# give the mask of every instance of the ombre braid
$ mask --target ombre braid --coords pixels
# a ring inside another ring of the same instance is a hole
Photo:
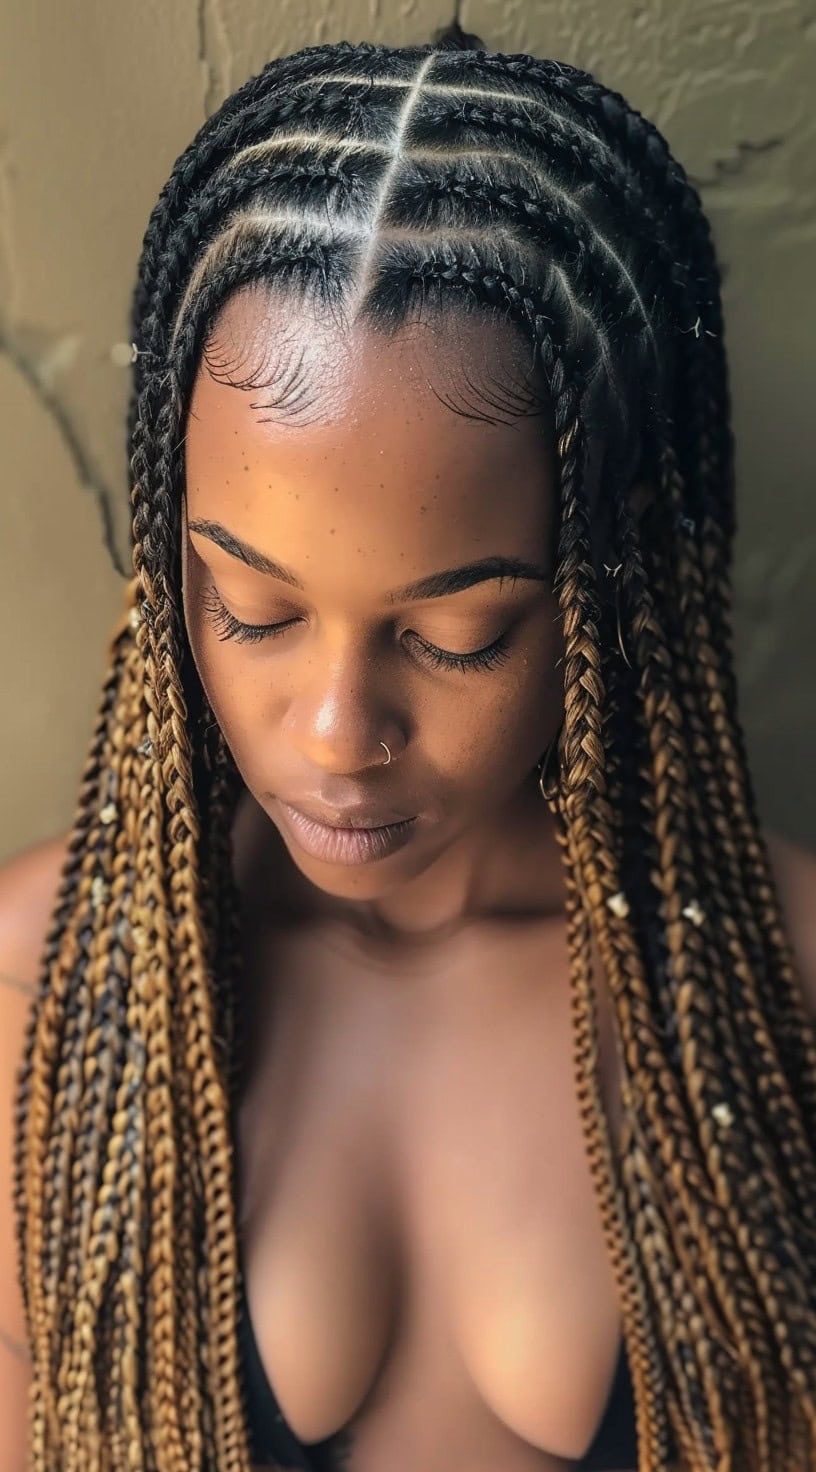
[[[459,311],[509,322],[531,344],[553,410],[560,488],[556,585],[563,624],[565,714],[549,800],[564,866],[578,1101],[610,1259],[618,1282],[637,1409],[640,1472],[809,1472],[816,1464],[816,1045],[759,825],[739,717],[732,649],[730,574],[735,517],[728,387],[717,263],[701,202],[654,126],[588,75],[554,62],[491,53],[455,29],[427,47],[315,46],[272,62],[221,106],[178,160],[149,220],[133,302],[134,388],[128,418],[134,577],[116,630],[20,1074],[15,1183],[19,1259],[33,1363],[30,1423],[33,1472],[249,1472],[249,1454],[237,1350],[239,1289],[232,1117],[245,1045],[238,900],[231,868],[231,828],[242,784],[189,657],[181,616],[179,531],[185,423],[196,370],[218,314],[232,293],[253,283],[391,336],[419,315]],[[622,1066],[625,1131],[620,1161],[613,1154],[598,1077],[593,945],[608,977]],[[627,492],[637,480],[652,486],[652,504],[636,519]]]

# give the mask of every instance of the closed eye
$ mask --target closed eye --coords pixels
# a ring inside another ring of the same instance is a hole
[[[227,608],[214,585],[210,585],[202,602],[205,614],[221,641],[231,639],[241,643],[259,643],[264,640],[281,637],[290,627],[297,623],[297,619],[271,624],[248,624],[237,619]],[[433,667],[466,671],[477,669],[492,669],[505,661],[509,654],[507,633],[502,635],[490,645],[469,654],[456,654],[429,643],[412,632],[408,637],[421,650],[421,657]]]

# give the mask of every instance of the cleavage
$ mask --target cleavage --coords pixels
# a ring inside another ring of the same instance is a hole
[[[274,1006],[274,1039],[245,1116],[245,1172],[241,1193],[247,1288],[258,1345],[283,1413],[300,1441],[321,1440],[389,1395],[392,1406],[414,1397],[414,1415],[445,1385],[436,1414],[483,1415],[533,1444],[580,1456],[576,1426],[592,1435],[615,1364],[620,1320],[586,1161],[571,1076],[567,1014],[542,1004],[539,954],[537,987],[509,980],[503,990],[471,978],[465,1010],[452,983],[431,1015],[419,989],[372,1003],[338,962],[329,990],[319,979],[318,955],[307,947],[298,957],[300,984]],[[542,1393],[542,1365],[560,1366],[551,1393]]]

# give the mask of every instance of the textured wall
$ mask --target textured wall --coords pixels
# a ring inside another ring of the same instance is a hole
[[[128,302],[146,220],[175,157],[222,98],[274,55],[333,38],[423,42],[453,13],[454,0],[145,0],[0,1],[0,419],[5,477],[0,504],[0,618],[4,717],[0,726],[0,856],[69,823],[128,554],[128,514],[124,454]],[[592,70],[656,121],[704,194],[725,269],[725,299],[739,455],[741,521],[737,553],[736,604],[742,708],[764,819],[792,835],[816,845],[816,788],[809,778],[816,723],[815,627],[816,517],[812,420],[814,312],[811,278],[816,230],[816,127],[811,103],[816,79],[816,0],[471,0],[461,0],[459,19],[496,49],[554,56]]]

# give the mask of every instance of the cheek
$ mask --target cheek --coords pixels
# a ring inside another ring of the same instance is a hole
[[[251,698],[247,698],[246,683],[236,678],[235,646],[218,638],[202,609],[202,598],[205,582],[197,565],[198,559],[194,556],[186,560],[182,555],[182,590],[184,621],[189,645],[201,684],[218,723],[234,752],[236,741],[240,742],[240,730],[251,722]]]
[[[457,786],[465,785],[474,791],[503,790],[536,764],[558,726],[563,712],[563,644],[562,623],[551,610],[539,619],[524,640],[524,649],[512,663],[512,671],[484,684],[478,700],[465,690],[449,729],[447,743],[442,743],[440,762]]]
[[[217,683],[217,676],[209,650],[208,630],[200,609],[200,578],[196,570],[193,559],[189,559],[182,547],[182,599],[184,623],[191,652],[202,686],[215,711],[213,697]]]
[[[270,725],[268,702],[257,684],[240,675],[240,654],[236,662],[233,643],[219,641],[204,619],[193,611],[189,631],[190,643],[200,680],[215,718],[242,778],[251,791],[259,791],[267,785],[270,774],[270,758],[274,762],[275,745],[273,729]]]
[[[522,660],[523,676],[519,682],[519,703],[528,719],[536,722],[543,719],[545,728],[550,734],[553,714],[563,710],[565,640],[563,630],[563,619],[554,598],[536,625],[532,638]]]

